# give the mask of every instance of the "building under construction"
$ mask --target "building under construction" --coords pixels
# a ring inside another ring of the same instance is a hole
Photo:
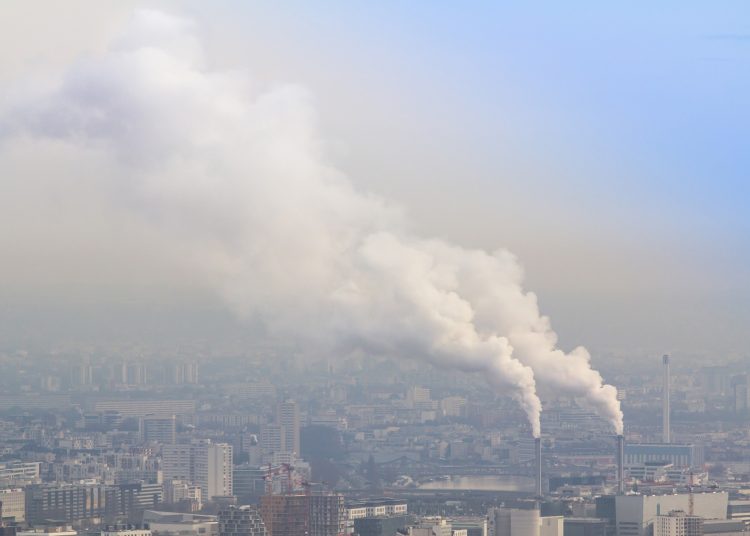
[[[345,533],[345,521],[344,499],[342,495],[330,492],[316,492],[305,493],[290,493],[275,495],[264,495],[261,500],[261,516],[266,528],[267,536],[338,536]]]

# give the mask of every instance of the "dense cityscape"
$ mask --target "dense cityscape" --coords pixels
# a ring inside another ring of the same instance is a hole
[[[30,354],[22,350],[3,352],[0,405],[0,492],[4,535],[29,536],[51,533],[67,536],[102,532],[105,536],[308,536],[393,536],[396,532],[412,536],[593,535],[741,534],[750,522],[748,378],[743,365],[688,367],[657,355],[632,370],[612,359],[607,373],[618,387],[625,415],[624,452],[619,461],[617,441],[608,423],[569,397],[545,400],[539,455],[526,420],[513,399],[488,387],[477,374],[450,374],[422,363],[356,355],[330,361],[308,361],[289,349],[264,344],[243,355],[149,355],[121,360],[96,348],[84,359],[71,353]]]

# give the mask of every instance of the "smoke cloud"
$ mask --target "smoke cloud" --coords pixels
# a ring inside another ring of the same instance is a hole
[[[260,315],[275,332],[299,334],[323,348],[352,346],[408,358],[417,357],[446,367],[482,373],[498,390],[514,397],[526,413],[535,436],[539,435],[540,402],[536,386],[561,394],[579,397],[622,433],[622,416],[614,387],[603,384],[601,376],[590,367],[588,351],[580,347],[567,354],[556,348],[556,337],[546,317],[540,315],[535,295],[523,289],[523,272],[516,258],[504,249],[491,253],[413,236],[398,208],[376,196],[358,191],[326,160],[324,144],[317,134],[314,108],[309,93],[297,86],[258,87],[243,73],[213,71],[207,67],[189,21],[152,11],[138,11],[126,31],[102,55],[77,62],[60,81],[45,87],[27,87],[7,97],[0,119],[0,135],[6,152],[19,144],[33,144],[38,159],[48,151],[69,151],[78,167],[97,169],[97,202],[112,212],[124,213],[166,241],[199,282],[213,286],[239,315]],[[68,176],[70,195],[75,195],[77,178]]]

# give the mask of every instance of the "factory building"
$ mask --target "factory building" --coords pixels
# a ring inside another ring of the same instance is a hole
[[[675,467],[684,467],[701,468],[704,464],[704,452],[702,446],[690,444],[686,445],[668,444],[631,444],[629,443],[624,446],[624,462],[626,466],[633,466],[643,464],[647,462],[663,462],[671,464]]]

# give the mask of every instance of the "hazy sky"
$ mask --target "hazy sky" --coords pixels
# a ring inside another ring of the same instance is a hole
[[[750,149],[750,6],[745,2],[632,2],[618,6],[593,2],[367,2],[7,2],[0,5],[0,84],[3,103],[26,88],[56,81],[81,59],[102,54],[140,5],[191,18],[204,49],[206,69],[245,71],[261,89],[291,83],[305,87],[312,96],[326,160],[347,175],[356,186],[400,204],[415,233],[491,250],[504,246],[517,254],[527,273],[526,287],[537,292],[542,312],[549,314],[565,348],[584,343],[591,348],[705,353],[717,357],[748,348],[750,313]],[[191,286],[191,279],[136,220],[123,223],[89,193],[79,195],[96,176],[96,168],[85,171],[91,178],[65,185],[54,177],[60,161],[18,148],[4,149],[0,174],[3,315],[28,329],[43,311],[48,327],[50,305],[64,320],[119,308],[216,310],[209,291]],[[40,199],[37,187],[51,180],[54,195]]]

